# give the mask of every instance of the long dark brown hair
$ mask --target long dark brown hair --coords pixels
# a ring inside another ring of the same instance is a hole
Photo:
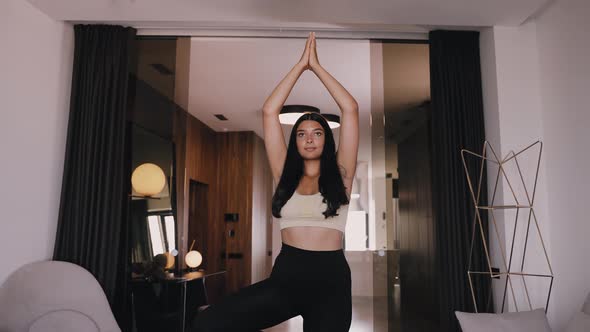
[[[275,218],[281,218],[280,212],[282,208],[291,197],[295,191],[303,174],[304,168],[304,162],[302,157],[297,150],[296,139],[297,130],[301,122],[307,120],[312,120],[317,122],[323,127],[325,134],[325,141],[320,161],[319,189],[327,208],[323,213],[326,218],[337,215],[337,211],[341,205],[349,204],[349,200],[346,194],[346,189],[343,182],[341,173],[337,163],[334,137],[332,131],[324,117],[317,113],[305,113],[296,121],[291,131],[287,152],[280,180],[274,193],[272,200],[272,213]]]

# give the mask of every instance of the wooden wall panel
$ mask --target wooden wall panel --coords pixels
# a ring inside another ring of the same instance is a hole
[[[209,196],[209,185],[194,180],[190,180],[188,202],[189,206],[188,229],[187,238],[188,250],[189,252],[194,242],[193,250],[197,250],[203,254],[210,251],[211,245],[209,241],[209,234],[211,233],[209,230],[210,219],[209,212],[209,200],[214,198]],[[204,259],[199,267],[207,271],[212,270],[210,266],[215,264],[215,262],[209,259]]]
[[[226,281],[227,291],[231,293],[251,283],[251,264],[252,200],[253,146],[254,132],[249,132],[218,133],[218,186],[220,193],[218,197],[220,221],[225,224],[222,244],[225,243],[226,255]],[[225,213],[237,213],[239,217],[239,222],[224,222]],[[229,235],[233,232],[234,236]]]
[[[272,189],[272,177],[270,168],[264,145],[264,141],[254,134],[253,139],[253,188],[252,211],[252,265],[252,273],[251,282],[254,283],[262,280],[266,278],[270,275],[272,263],[272,258],[268,253],[272,247],[272,216],[271,211]]]
[[[207,195],[209,224],[206,228],[208,231],[206,243],[196,243],[195,248],[203,254],[203,259],[207,261],[207,269],[213,271],[221,269],[220,262],[220,249],[218,246],[221,236],[221,231],[217,224],[212,221],[218,220],[217,212],[218,208],[216,204],[218,194],[217,185],[217,152],[215,148],[216,142],[216,133],[197,119],[189,115],[186,124],[186,168],[185,197],[189,198],[189,188],[190,181],[195,181],[207,185]],[[187,216],[183,221],[185,232],[186,235],[188,231],[188,204],[187,202],[185,209],[185,216]],[[183,241],[184,248],[188,247],[192,241],[187,235]],[[204,244],[210,245],[207,248],[203,247]]]
[[[199,251],[203,256],[203,265],[199,267],[213,272],[227,269],[221,256],[224,249],[221,243],[223,239],[224,225],[220,222],[218,198],[220,194],[218,189],[217,172],[218,155],[217,146],[217,133],[188,113],[183,111],[176,117],[175,126],[175,137],[177,141],[177,192],[178,200],[177,204],[179,245],[181,256],[179,260],[182,268],[186,268],[183,257],[188,250],[193,238],[197,240],[193,249]],[[220,275],[207,279],[207,289],[210,303],[215,303],[226,294],[226,275]],[[193,213],[193,219],[190,219],[191,198],[190,193],[191,183],[198,186],[197,193],[193,197],[200,201],[192,202],[194,207],[203,205],[206,200],[207,213]],[[190,225],[189,221],[193,223],[203,222],[207,225]],[[207,220],[199,220],[202,215],[207,215]],[[194,234],[198,232],[207,232],[204,234]],[[206,194],[206,198],[201,196]]]
[[[225,294],[233,292],[252,283],[252,260],[253,196],[255,192],[258,198],[257,209],[257,223],[262,224],[267,223],[259,218],[270,216],[270,201],[272,193],[272,183],[262,140],[252,132],[239,132],[217,133],[189,114],[184,115],[179,114],[175,120],[175,137],[177,146],[177,177],[179,249],[181,256],[185,254],[193,239],[197,240],[194,249],[202,253],[204,262],[202,267],[209,271],[226,270],[225,276],[207,279],[210,302],[213,303]],[[268,240],[265,235],[258,249],[254,254],[261,263],[260,270],[270,271],[266,257]],[[239,222],[226,222],[224,218],[226,213],[234,213],[239,215]],[[258,167],[263,167],[258,173],[255,189],[253,178],[255,162]],[[208,206],[207,214],[194,211],[204,204]],[[204,215],[208,215],[207,225],[193,225],[192,223],[201,222]],[[185,268],[184,257],[179,257],[181,266]],[[254,157],[255,144],[258,144],[256,161]],[[191,182],[193,189],[193,199],[191,211]],[[205,193],[207,197],[199,197]]]
[[[437,318],[437,292],[435,284],[436,277],[435,270],[435,255],[436,245],[434,235],[435,226],[432,214],[432,203],[429,128],[427,121],[398,146],[399,160],[399,207],[400,211],[399,232],[401,254],[399,263],[401,286],[401,318],[404,330],[429,331],[437,331],[435,322]]]

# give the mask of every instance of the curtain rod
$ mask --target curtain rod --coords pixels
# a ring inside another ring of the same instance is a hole
[[[137,36],[180,36],[203,37],[253,37],[276,38],[306,38],[310,31],[315,31],[320,38],[341,39],[380,39],[403,40],[428,40],[428,32],[403,32],[381,31],[344,31],[313,29],[299,30],[271,29],[186,29],[139,28],[137,31]]]
[[[340,39],[365,39],[400,40],[428,40],[429,29],[425,27],[412,25],[400,26],[381,29],[369,27],[361,28],[357,27],[309,26],[295,26],[285,27],[268,25],[264,26],[256,26],[246,23],[242,25],[224,26],[211,23],[183,22],[113,22],[70,21],[69,24],[108,24],[135,27],[138,36],[175,36],[198,37],[253,37],[276,38],[307,38],[309,31],[315,31],[321,38]]]

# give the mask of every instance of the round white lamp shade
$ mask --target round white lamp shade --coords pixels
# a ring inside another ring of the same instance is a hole
[[[135,169],[132,174],[131,180],[133,189],[139,194],[145,196],[153,196],[158,194],[162,191],[166,184],[166,178],[162,169],[158,166],[152,163],[144,163]]]
[[[185,259],[186,265],[190,267],[191,268],[195,268],[199,266],[202,262],[202,256],[199,252],[195,250],[191,250],[186,254]]]

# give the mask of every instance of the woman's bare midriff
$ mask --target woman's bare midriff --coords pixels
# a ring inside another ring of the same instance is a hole
[[[305,226],[299,226],[297,227],[290,227],[281,230],[282,242],[283,242],[291,246],[307,250],[321,251],[342,249],[343,235],[339,230],[321,227]]]

